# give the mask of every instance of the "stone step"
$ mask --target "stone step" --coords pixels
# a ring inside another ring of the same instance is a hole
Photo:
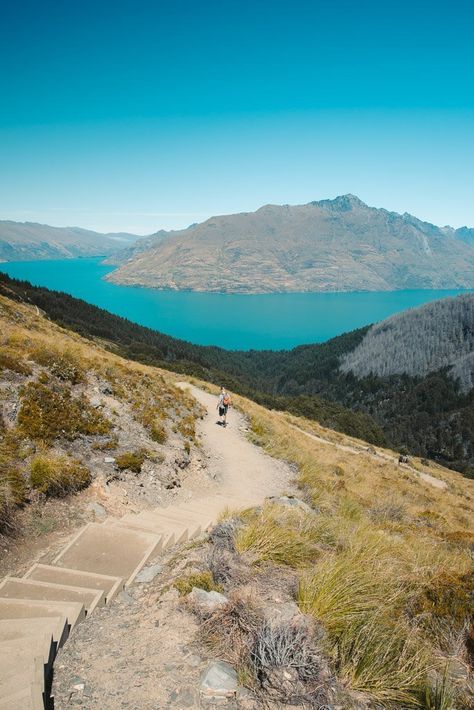
[[[159,552],[161,548],[161,536],[141,531],[94,523],[90,523],[77,534],[58,556],[54,559],[53,564],[62,567],[100,574],[122,577],[127,585],[131,583],[138,572],[151,557]]]
[[[41,634],[50,633],[54,643],[59,647],[65,642],[68,636],[68,628],[64,617],[56,616],[58,617],[46,617],[21,619],[17,618],[7,619],[0,620],[0,642],[35,636]]]
[[[124,588],[124,580],[120,577],[84,572],[79,570],[65,568],[52,565],[35,564],[28,570],[24,576],[25,579],[33,579],[39,581],[97,590],[103,591],[105,595],[106,603],[110,602],[116,595],[120,591]]]
[[[8,650],[4,652],[0,652],[0,698],[4,698],[16,692],[28,689],[32,695],[39,697],[44,694],[49,695],[45,689],[50,683],[50,678],[45,672],[45,666],[41,654],[28,653],[23,650],[19,650],[13,653]],[[23,710],[21,707],[14,710]]]
[[[97,606],[101,606],[105,604],[105,593],[101,590],[89,589],[82,587],[75,587],[67,585],[55,584],[48,582],[41,582],[36,580],[7,577],[0,584],[0,598],[10,598],[49,601],[76,602],[83,604],[86,610],[86,614],[91,614]]]
[[[30,600],[0,598],[0,620],[13,619],[24,619],[44,617],[61,617],[67,622],[68,626],[72,628],[85,618],[85,610],[83,604],[75,602],[62,602],[58,601],[54,602]]]
[[[45,705],[42,692],[32,684],[0,698],[0,710],[44,710],[45,707],[50,708],[50,705]]]

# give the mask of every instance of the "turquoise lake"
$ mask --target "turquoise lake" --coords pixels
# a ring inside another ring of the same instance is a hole
[[[2,263],[0,270],[13,277],[27,280],[34,284],[65,292],[140,324],[198,344],[214,344],[230,349],[286,349],[302,343],[321,342],[347,331],[381,320],[399,311],[462,292],[458,290],[410,290],[391,292],[307,293],[257,295],[243,295],[164,291],[146,288],[119,286],[104,281],[102,277],[114,269],[100,263],[100,259],[83,259]]]

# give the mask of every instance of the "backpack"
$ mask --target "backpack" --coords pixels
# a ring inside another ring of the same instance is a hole
[[[227,393],[226,393],[223,398],[223,405],[225,406],[229,406],[231,401],[230,395]]]

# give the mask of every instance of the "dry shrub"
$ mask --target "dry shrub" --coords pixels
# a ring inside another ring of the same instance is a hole
[[[23,477],[19,468],[15,463],[0,460],[0,534],[11,534],[16,531],[15,516],[15,512],[18,506],[24,502],[25,498],[26,489]]]
[[[235,536],[238,529],[242,526],[242,522],[239,519],[232,517],[221,520],[213,527],[209,535],[210,542],[217,548],[230,551],[235,553]]]
[[[214,579],[218,584],[233,587],[247,583],[252,577],[252,571],[241,557],[241,556],[226,549],[217,547],[212,547],[208,554],[207,560],[207,564],[212,573]]]
[[[250,650],[254,647],[258,630],[262,623],[262,612],[258,607],[251,593],[241,593],[237,592],[231,595],[228,602],[214,611],[204,619],[200,627],[200,637],[203,643],[217,656],[235,665],[246,665],[248,661]]]
[[[30,479],[32,487],[44,494],[51,497],[61,497],[86,487],[91,483],[91,474],[88,468],[69,456],[51,451],[47,451],[34,457],[30,465]]]
[[[251,666],[260,686],[271,699],[287,704],[308,703],[315,707],[330,702],[331,698],[330,681],[331,679],[327,663],[320,649],[322,636],[316,624],[305,616],[291,621],[273,622],[265,621],[258,631],[251,652]]]

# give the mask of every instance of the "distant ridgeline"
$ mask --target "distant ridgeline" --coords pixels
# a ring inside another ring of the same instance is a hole
[[[474,478],[474,293],[432,303],[392,317],[378,324],[341,335],[325,343],[300,346],[288,351],[263,351],[235,352],[212,346],[197,346],[138,325],[66,294],[31,285],[0,274],[0,293],[37,305],[53,320],[88,337],[100,339],[101,343],[128,358],[220,383],[270,408],[276,408],[317,420],[323,425],[375,444],[388,444],[400,450],[434,459]]]

